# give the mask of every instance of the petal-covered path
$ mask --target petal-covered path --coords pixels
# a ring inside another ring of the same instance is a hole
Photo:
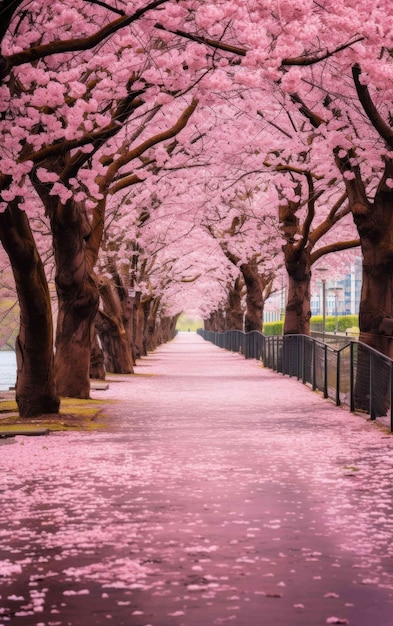
[[[377,426],[334,405],[295,381],[262,368],[260,364],[216,348],[193,333],[184,333],[139,363],[136,376],[109,376],[110,390],[93,392],[93,397],[109,399],[105,409],[110,427],[105,431],[53,434],[45,438],[17,437],[12,444],[0,445],[0,626],[102,626],[211,626],[222,624],[237,626],[277,626],[339,624],[362,626],[393,626],[393,438]]]

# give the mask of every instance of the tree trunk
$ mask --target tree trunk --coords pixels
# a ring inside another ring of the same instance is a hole
[[[138,350],[137,344],[138,330],[138,312],[140,303],[141,293],[137,291],[134,295],[129,297],[127,305],[130,315],[127,327],[128,336],[132,337],[131,338],[131,347],[133,358],[133,365],[136,365],[136,359],[141,356]]]
[[[363,269],[361,298],[359,312],[360,341],[376,349],[389,357],[393,359],[393,253],[391,240],[393,229],[393,199],[385,204],[380,196],[372,219],[368,225],[364,219],[362,226],[359,230],[361,234],[361,246],[363,254]],[[379,224],[377,229],[375,223]]]
[[[49,291],[44,270],[26,214],[17,207],[16,203],[6,209],[5,213],[0,213],[0,239],[9,257],[14,276],[20,307],[20,328],[16,343],[17,370],[16,393],[16,400],[21,417],[35,417],[43,414],[58,413],[60,401],[55,386],[53,346],[53,325]]]
[[[285,263],[288,274],[288,298],[286,308],[284,327],[284,334],[297,334],[310,335],[310,325],[311,311],[310,302],[311,298],[310,293],[311,269],[310,260],[310,254],[307,248],[306,249],[296,250],[292,244],[288,243],[283,248],[285,259]]]
[[[224,311],[221,309],[217,309],[211,313],[208,319],[204,320],[204,324],[205,330],[217,332],[225,332],[226,323]]]
[[[104,309],[106,313],[115,315],[118,319],[121,328],[125,335],[126,349],[129,354],[126,358],[130,358],[130,366],[132,371],[136,361],[136,353],[134,344],[134,340],[136,331],[136,314],[137,304],[140,294],[131,289],[129,285],[129,273],[128,268],[119,272],[115,263],[111,262],[108,268],[112,276],[111,286],[113,294],[107,304],[110,308]]]
[[[393,359],[393,251],[392,247],[393,217],[393,191],[384,186],[383,180],[376,194],[374,204],[371,211],[362,215],[354,215],[355,220],[361,240],[361,247],[363,255],[362,287],[359,314],[359,341]],[[355,389],[355,404],[357,409],[369,410],[369,400],[368,391],[370,364],[369,355],[363,350],[359,348]],[[385,415],[389,404],[389,374],[381,368],[375,381],[378,386],[378,392],[373,407],[375,416]]]
[[[159,317],[156,321],[156,329],[155,333],[156,347],[161,345],[165,342],[165,338],[164,340],[166,329],[165,330],[166,322],[166,318],[163,318]]]
[[[173,340],[176,334],[176,325],[180,314],[173,316],[166,316],[160,317],[159,322],[159,326],[157,334],[157,340],[158,346],[169,341]]]
[[[90,371],[90,378],[94,379],[105,380],[106,376],[106,373],[104,361],[104,353],[99,343],[98,337],[96,333],[94,337],[91,354]]]
[[[87,265],[85,240],[91,231],[83,209],[70,201],[69,206],[59,206],[50,216],[52,229],[54,253],[56,264],[56,286],[58,298],[58,315],[56,337],[55,367],[57,388],[60,395],[79,398],[90,398],[90,366],[91,350],[94,338],[94,323],[99,301],[98,290],[93,273]]]
[[[240,267],[244,280],[246,288],[246,309],[244,327],[246,333],[254,331],[262,332],[263,324],[263,317],[264,303],[262,278],[258,273],[257,266],[255,266],[251,263],[243,263]]]
[[[176,335],[176,328],[178,320],[180,316],[180,313],[168,318],[164,318],[168,320],[168,323],[166,327],[166,331],[164,336],[164,340],[165,342],[173,340]]]
[[[117,292],[113,289],[111,281],[107,278],[100,276],[98,281],[99,291],[103,304],[103,311],[98,311],[96,317],[95,326],[101,341],[105,356],[105,364],[106,370],[113,373],[128,374],[132,374],[133,372],[131,349],[123,322],[122,308],[122,304],[119,299]]]
[[[137,307],[136,306],[136,297],[134,296],[127,295],[127,297],[120,299],[122,310],[122,321],[125,332],[126,339],[130,354],[132,372],[134,366],[136,363],[136,354],[134,342],[135,332],[135,320]]]
[[[149,314],[147,321],[146,332],[146,342],[148,351],[154,351],[157,347],[158,343],[157,338],[157,319],[158,311],[160,303],[160,299],[155,299],[150,307]]]
[[[372,203],[367,195],[362,179],[359,166],[352,167],[349,157],[341,158],[336,154],[336,163],[343,174],[353,218],[359,234],[363,259],[363,278],[359,314],[360,342],[365,344],[381,352],[390,358],[393,358],[393,248],[392,243],[393,221],[393,190],[390,185],[393,174],[393,160],[385,158],[385,168]],[[368,396],[370,363],[368,354],[359,346],[355,388],[355,407],[369,410],[369,400]],[[376,414],[384,415],[389,388],[389,376],[378,373],[378,395],[380,399]],[[345,177],[346,171],[351,171],[352,177]]]
[[[226,309],[226,330],[243,330],[243,317],[244,315],[242,305],[242,294],[243,284],[241,279],[239,276],[235,281],[233,287],[229,287],[228,297]]]
[[[143,299],[142,296],[139,300],[138,305],[136,316],[136,326],[135,343],[137,358],[148,355],[147,354],[146,331],[150,308],[151,300],[150,298]]]

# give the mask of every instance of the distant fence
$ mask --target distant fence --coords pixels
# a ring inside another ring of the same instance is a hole
[[[236,330],[221,333],[199,329],[197,332],[205,339],[224,349],[243,354],[247,358],[261,360],[265,366],[285,375],[296,377],[299,381],[323,392],[325,398],[331,398],[337,405],[346,404],[352,412],[358,411],[369,414],[371,420],[385,416],[390,418],[390,429],[393,433],[393,360],[364,344],[356,341],[349,341],[344,345],[336,348],[311,337],[303,335],[266,336],[257,331],[246,333]]]

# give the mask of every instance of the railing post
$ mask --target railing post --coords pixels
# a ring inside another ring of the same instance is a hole
[[[273,337],[271,342],[272,344],[271,348],[272,352],[272,367],[273,371],[276,371],[276,343],[277,345],[276,337]]]
[[[354,356],[355,342],[351,340],[350,347],[350,411],[353,412],[355,411],[354,386],[355,380],[355,369]]]
[[[327,346],[328,345],[324,344],[324,399],[328,398],[328,374],[327,367],[328,363],[327,354]]]
[[[312,367],[312,388],[314,392],[316,389],[316,343],[315,339],[312,339]]]
[[[250,351],[249,346],[249,336],[248,338],[249,333],[245,334],[244,332],[243,335],[243,356],[247,359],[251,358],[249,356]]]
[[[340,375],[341,363],[341,353],[340,349],[337,353],[336,374],[336,406],[340,406],[341,403],[340,398],[340,379],[341,373]]]
[[[273,354],[274,370],[277,371],[278,371],[278,337],[276,338],[275,336],[276,341],[273,344]],[[274,345],[275,343],[275,347],[274,349]]]

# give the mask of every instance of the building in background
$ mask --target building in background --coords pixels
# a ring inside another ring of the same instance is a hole
[[[311,308],[312,316],[321,316],[323,313],[323,293],[325,290],[326,316],[330,316],[357,315],[359,311],[360,297],[362,281],[362,260],[358,256],[355,261],[351,264],[350,271],[343,276],[336,279],[323,278],[317,279],[316,284],[311,300]]]
[[[325,312],[326,316],[358,315],[359,309],[362,280],[362,259],[357,257],[350,267],[350,271],[342,276],[335,279],[328,278],[329,274],[328,269],[320,271],[320,275],[313,284],[311,300],[311,310],[312,316],[323,316],[323,293],[325,293]],[[264,322],[273,322],[283,319],[285,314],[286,294],[286,287],[282,286],[280,290],[276,291],[267,301],[265,305],[264,318]]]

